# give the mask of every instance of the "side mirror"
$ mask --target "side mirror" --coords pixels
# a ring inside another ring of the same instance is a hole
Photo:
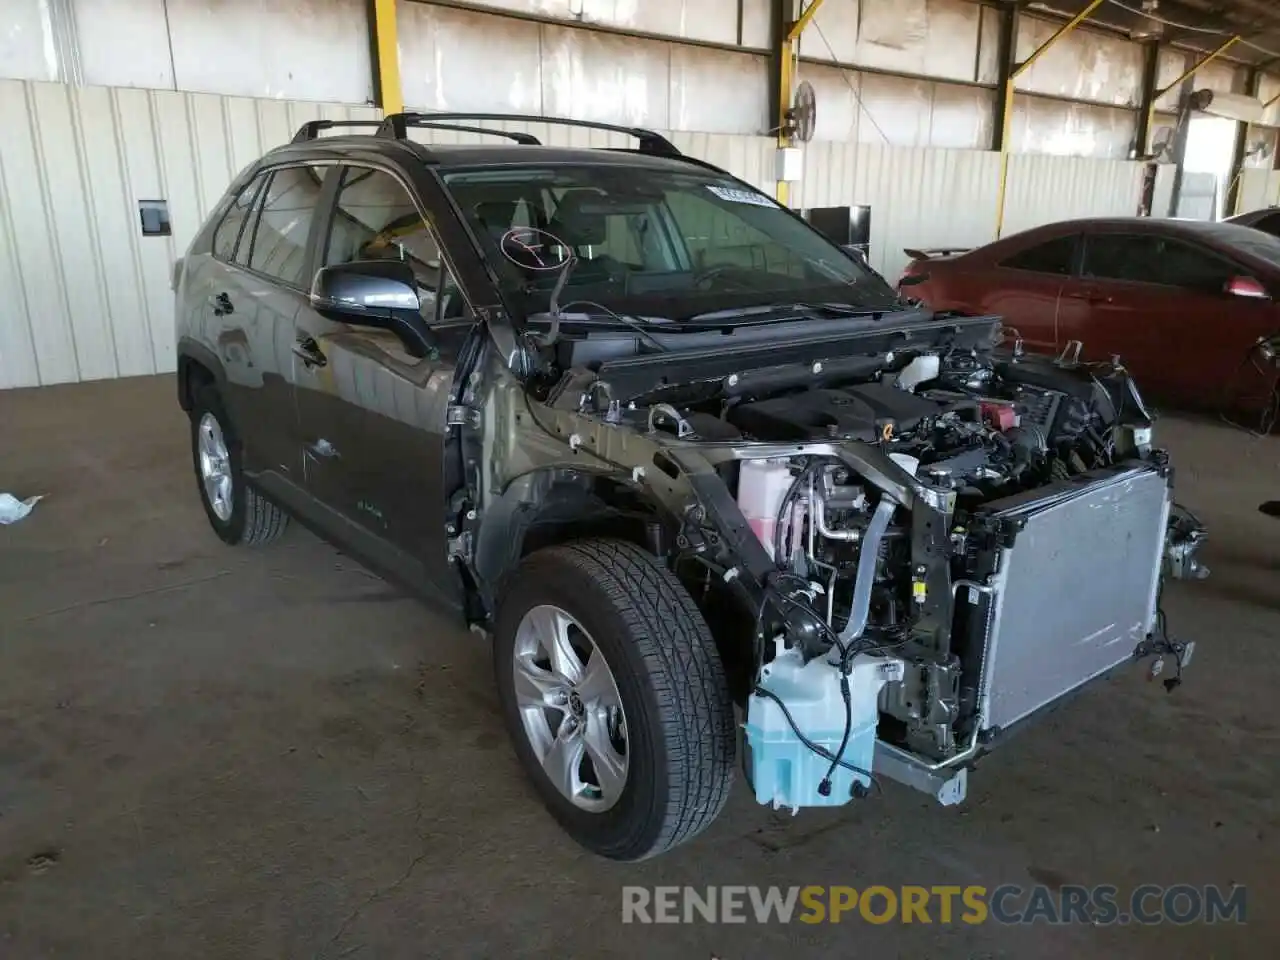
[[[411,356],[419,359],[433,353],[431,332],[421,314],[416,279],[410,266],[400,260],[366,260],[324,267],[316,272],[310,294],[312,308],[329,319],[346,324],[384,329],[395,333]]]
[[[1269,299],[1269,294],[1263,285],[1254,278],[1246,276],[1236,276],[1229,279],[1224,286],[1224,292],[1229,296],[1258,299]]]

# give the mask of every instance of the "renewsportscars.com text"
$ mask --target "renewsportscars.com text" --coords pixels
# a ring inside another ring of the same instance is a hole
[[[1088,924],[1092,925],[1137,924],[1246,923],[1247,889],[1242,887],[1146,884],[1124,894],[1113,885],[1059,887],[1006,885],[989,888],[982,886],[825,886],[762,887],[752,886],[682,887],[622,887],[622,922],[630,924],[729,923],[801,923],[814,924],[847,922],[923,924]]]

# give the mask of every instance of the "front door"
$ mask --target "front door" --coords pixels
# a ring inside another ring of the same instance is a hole
[[[1060,292],[1072,273],[1076,264],[1079,236],[1072,234],[1046,240],[1012,254],[974,278],[956,277],[956,283],[974,286],[979,311],[1002,317],[1006,328],[1012,328],[1006,342],[1019,335],[1026,349],[1037,353],[1056,354],[1061,346],[1058,322]]]
[[[447,557],[444,464],[446,420],[457,352],[473,328],[463,299],[455,292],[426,218],[399,177],[383,170],[351,166],[342,171],[325,240],[318,250],[318,266],[332,266],[355,261],[392,258],[409,262],[418,281],[423,311],[434,332],[434,356],[414,358],[393,332],[327,320],[308,306],[298,313],[295,326],[294,373],[306,486],[319,508],[320,523],[331,528],[334,539],[423,594],[454,607],[461,602],[460,582]]]
[[[1084,359],[1105,360],[1116,354],[1133,374],[1141,390],[1179,406],[1219,409],[1232,382],[1242,371],[1251,343],[1275,328],[1277,309],[1271,300],[1236,297],[1225,292],[1227,281],[1248,271],[1214,251],[1182,239],[1154,234],[1097,233],[1087,236],[1082,275],[1064,289],[1061,322],[1065,337],[1082,341]]]

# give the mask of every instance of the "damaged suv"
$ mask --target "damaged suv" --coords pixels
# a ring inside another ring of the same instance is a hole
[[[542,146],[533,135],[475,124],[549,118],[396,114],[370,132],[319,136],[333,122],[316,121],[240,174],[175,269],[179,402],[189,414],[197,485],[212,528],[229,544],[270,541],[292,516],[415,593],[447,607],[492,642],[501,706],[519,758],[552,815],[585,848],[621,861],[653,856],[698,834],[721,810],[739,761],[758,802],[789,808],[842,804],[866,794],[874,775],[900,780],[949,804],[963,800],[968,769],[1012,727],[1122,662],[1150,656],[1176,682],[1192,648],[1166,634],[1160,600],[1163,575],[1202,576],[1195,552],[1204,531],[1172,502],[1172,473],[1137,389],[1121,366],[1044,360],[1005,346],[999,318],[935,314],[904,302],[866,266],[759,191],[643,129],[603,128],[639,142],[634,148],[565,149]],[[410,138],[417,129],[503,136],[505,145],[427,145]]]

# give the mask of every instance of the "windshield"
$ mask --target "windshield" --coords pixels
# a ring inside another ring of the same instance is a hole
[[[681,319],[727,310],[799,304],[838,305],[868,310],[900,309],[896,294],[880,277],[763,194],[718,175],[640,167],[584,164],[511,166],[451,172],[443,178],[498,273],[504,294],[524,313],[545,312],[559,283],[559,305],[569,308],[581,301],[644,316]]]

